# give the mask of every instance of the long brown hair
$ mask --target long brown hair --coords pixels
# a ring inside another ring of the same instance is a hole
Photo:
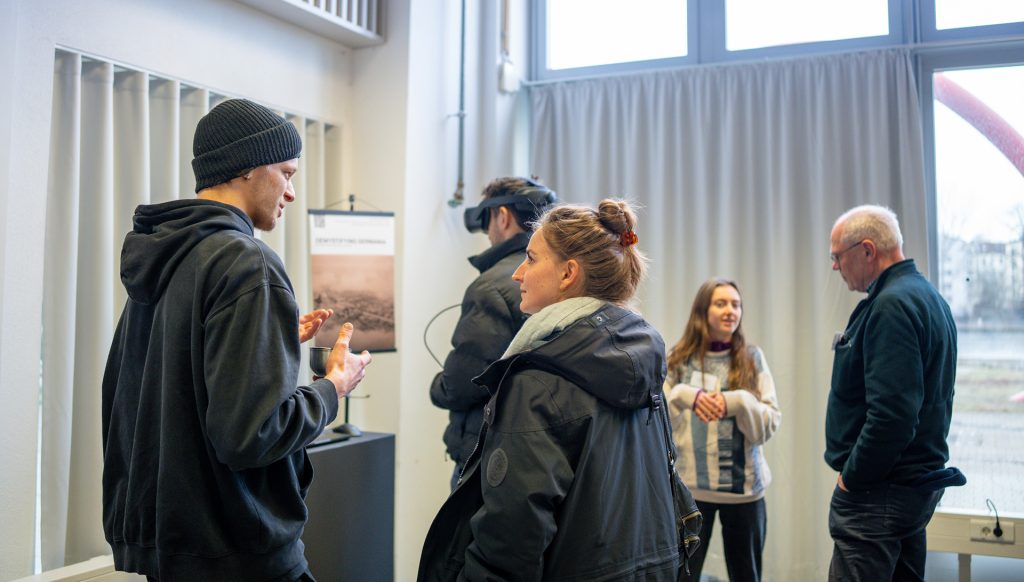
[[[705,356],[709,350],[711,342],[708,326],[708,313],[715,289],[722,286],[731,286],[742,296],[736,282],[723,278],[712,278],[702,284],[694,299],[689,318],[682,337],[669,351],[667,363],[670,371],[696,358],[702,371],[705,370]],[[730,350],[731,362],[726,384],[733,389],[742,388],[760,397],[756,379],[757,371],[743,334],[741,317],[731,339],[732,346]]]

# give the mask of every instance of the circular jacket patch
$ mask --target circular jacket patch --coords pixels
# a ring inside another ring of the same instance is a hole
[[[506,454],[501,448],[497,448],[491,455],[487,465],[486,478],[488,482],[492,487],[496,487],[500,485],[506,476],[508,468],[508,459]]]

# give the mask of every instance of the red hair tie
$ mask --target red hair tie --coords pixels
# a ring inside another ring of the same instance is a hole
[[[627,247],[638,243],[638,236],[632,231],[625,231],[620,236],[620,246]]]

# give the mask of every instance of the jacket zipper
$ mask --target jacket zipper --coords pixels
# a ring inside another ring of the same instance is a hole
[[[485,406],[484,413],[485,422],[481,423],[481,430],[478,434],[478,438],[470,454],[460,469],[459,477],[456,484],[456,488],[461,485],[467,467],[469,467],[478,451],[480,450],[482,441],[484,440],[489,424],[486,420],[490,415],[491,400],[492,402],[498,394],[515,361],[520,357],[520,354],[515,354],[510,360],[498,384],[494,394]]]

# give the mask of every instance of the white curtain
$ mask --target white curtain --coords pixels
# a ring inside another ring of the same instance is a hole
[[[765,448],[775,478],[767,493],[768,535],[764,566],[766,580],[824,579],[832,549],[827,527],[828,502],[837,477],[822,461],[824,413],[832,367],[831,338],[845,323],[860,295],[849,292],[828,262],[829,234],[835,217],[861,202],[888,205],[900,216],[908,254],[927,269],[926,211],[921,124],[912,59],[905,50],[893,50],[771,62],[705,67],[532,87],[532,170],[566,201],[593,203],[606,196],[627,197],[640,203],[639,245],[653,261],[639,307],[671,346],[680,338],[695,292],[702,281],[718,274],[736,279],[744,298],[744,327],[749,340],[763,347],[776,380],[783,416],[782,428]],[[717,532],[704,572],[726,576]]]
[[[41,482],[41,560],[44,571],[110,552],[101,529],[101,380],[113,331],[126,299],[119,277],[120,243],[130,229],[135,206],[194,196],[191,144],[197,120],[226,97],[209,90],[60,49],[55,58],[44,268],[43,358]],[[302,310],[310,309],[307,208],[322,208],[328,193],[341,190],[339,127],[283,112],[306,140],[296,180],[297,197],[274,232],[263,235],[285,261]]]

